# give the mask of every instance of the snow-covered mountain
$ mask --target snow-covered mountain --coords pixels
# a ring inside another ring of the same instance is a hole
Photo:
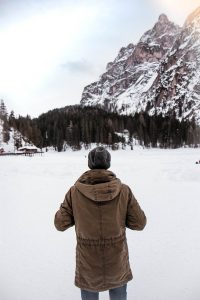
[[[126,47],[121,48],[118,55],[114,61],[107,64],[106,72],[100,76],[100,80],[85,87],[82,96],[81,105],[100,105],[107,109],[129,114],[142,111],[147,111],[152,115],[156,112],[161,112],[165,115],[171,113],[175,113],[178,118],[187,117],[190,119],[194,116],[198,123],[200,123],[200,22],[200,8],[197,8],[187,19],[182,28],[169,21],[166,15],[162,14],[152,29],[144,33],[137,45],[130,44]]]
[[[179,33],[173,46],[161,62],[156,79],[144,99],[149,102],[150,114],[154,113],[155,108],[160,111],[167,115],[170,111],[175,111],[177,117],[183,118],[187,117],[192,120],[193,116],[199,124],[200,122],[200,8],[199,8],[188,17],[180,33]]]

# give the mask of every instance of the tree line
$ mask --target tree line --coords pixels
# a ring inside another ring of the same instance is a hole
[[[128,145],[133,149],[134,145],[134,141],[145,147],[176,148],[184,146],[194,147],[198,147],[200,143],[200,128],[196,124],[194,120],[185,120],[179,121],[176,117],[175,113],[169,116],[162,116],[162,114],[151,116],[146,112],[135,113],[133,116],[121,115],[114,113],[108,112],[98,107],[84,107],[79,105],[65,107],[60,109],[55,109],[42,114],[37,118],[32,118],[28,115],[25,117],[21,116],[15,117],[13,110],[10,115],[3,113],[4,124],[6,124],[4,129],[5,140],[8,141],[9,137],[9,131],[11,127],[16,131],[20,132],[21,136],[17,136],[15,142],[17,148],[20,146],[22,137],[26,139],[27,142],[32,143],[39,148],[52,147],[57,151],[62,151],[69,147],[75,150],[79,150],[83,147],[88,148],[91,143],[102,144],[108,145],[114,149],[118,148],[120,143],[124,148]],[[0,111],[0,118],[2,118],[1,113]]]

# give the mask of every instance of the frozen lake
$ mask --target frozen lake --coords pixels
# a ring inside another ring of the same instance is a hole
[[[111,169],[125,183],[129,185],[147,217],[147,227],[141,232],[127,230],[130,260],[134,278],[128,285],[128,300],[200,300],[200,294],[200,195],[200,165],[194,163],[200,159],[200,149],[192,149],[162,150],[157,149],[145,150],[137,149],[133,151],[110,151],[112,156]],[[0,221],[0,300],[80,300],[80,290],[74,286],[75,258],[75,247],[76,243],[74,227],[64,232],[58,232],[54,227],[54,215],[69,188],[83,172],[87,170],[87,150],[77,152],[68,151],[64,153],[46,153],[42,156],[28,157],[0,157],[0,200],[1,204]],[[101,300],[108,300],[108,293],[104,292],[99,294]]]

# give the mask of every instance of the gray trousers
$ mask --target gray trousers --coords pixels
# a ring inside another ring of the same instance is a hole
[[[109,290],[109,294],[110,300],[127,300],[127,284],[123,285],[123,286],[112,289]],[[99,300],[99,292],[93,292],[81,289],[81,299],[84,300]]]

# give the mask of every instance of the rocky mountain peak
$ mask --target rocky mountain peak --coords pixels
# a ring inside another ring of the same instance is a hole
[[[156,38],[161,37],[165,34],[170,35],[176,34],[180,31],[180,27],[169,20],[167,16],[165,14],[161,14],[158,19],[158,20],[154,26],[152,30],[152,32],[153,36],[158,37]]]
[[[170,22],[168,18],[165,14],[161,14],[158,19],[158,21],[162,23],[166,23]]]
[[[145,33],[136,45],[130,43],[127,47],[122,47],[114,61],[107,63],[106,72],[101,75],[99,81],[93,83],[85,87],[82,96],[81,103],[84,105],[93,105],[97,104],[106,107],[121,111],[125,105],[124,103],[119,105],[116,100],[128,89],[139,84],[139,85],[148,87],[155,77],[157,73],[156,70],[161,60],[168,50],[174,43],[179,27],[173,23],[169,21],[166,15],[162,14],[154,27]],[[131,107],[132,99],[137,96],[138,102],[141,97],[142,88],[137,91],[136,95],[128,95],[126,107]]]
[[[168,49],[171,45],[174,39],[173,37],[179,33],[181,29],[179,26],[170,21],[166,15],[165,14],[161,14],[158,19],[158,20],[155,24],[152,29],[144,33],[145,34],[141,37],[140,42],[148,43],[152,43],[153,40],[153,42],[164,46],[164,48]]]
[[[192,120],[193,116],[200,125],[200,7],[190,14],[182,28],[170,21],[165,14],[161,14],[152,29],[145,32],[137,44],[130,44],[126,47],[122,47],[113,62],[108,63],[107,68],[105,73],[101,75],[99,81],[93,83],[85,87],[82,96],[81,105],[99,105],[109,110],[124,114],[146,111],[151,115],[158,113],[165,115],[170,115],[175,114],[179,119],[184,118]]]

